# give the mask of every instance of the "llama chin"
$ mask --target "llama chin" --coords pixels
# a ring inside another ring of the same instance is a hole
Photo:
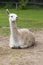
[[[17,28],[16,21],[18,18],[18,16],[16,14],[12,13],[10,13],[8,9],[6,10],[9,17],[10,29],[10,33],[11,31],[10,36],[10,40],[9,44],[10,48],[25,48],[30,47],[35,44],[35,38],[33,33],[27,29],[26,28],[20,29]]]

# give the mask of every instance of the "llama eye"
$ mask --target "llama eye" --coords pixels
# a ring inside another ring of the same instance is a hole
[[[11,17],[13,17],[12,15]]]

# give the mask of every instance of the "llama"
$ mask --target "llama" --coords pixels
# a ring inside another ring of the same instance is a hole
[[[18,20],[18,16],[16,14],[12,13],[10,13],[8,9],[6,10],[9,17],[10,29],[10,33],[11,31],[10,36],[10,43],[9,44],[10,48],[22,48],[20,49],[25,48],[26,48],[30,47],[35,44],[35,39],[34,34],[27,29],[25,28],[21,29],[17,28],[16,23],[17,18]]]

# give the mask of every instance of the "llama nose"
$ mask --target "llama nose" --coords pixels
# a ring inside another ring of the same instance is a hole
[[[18,17],[16,17],[16,20],[18,20]]]

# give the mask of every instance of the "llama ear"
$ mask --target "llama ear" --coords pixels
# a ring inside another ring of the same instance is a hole
[[[7,14],[9,15],[10,13],[8,9],[6,9]]]

